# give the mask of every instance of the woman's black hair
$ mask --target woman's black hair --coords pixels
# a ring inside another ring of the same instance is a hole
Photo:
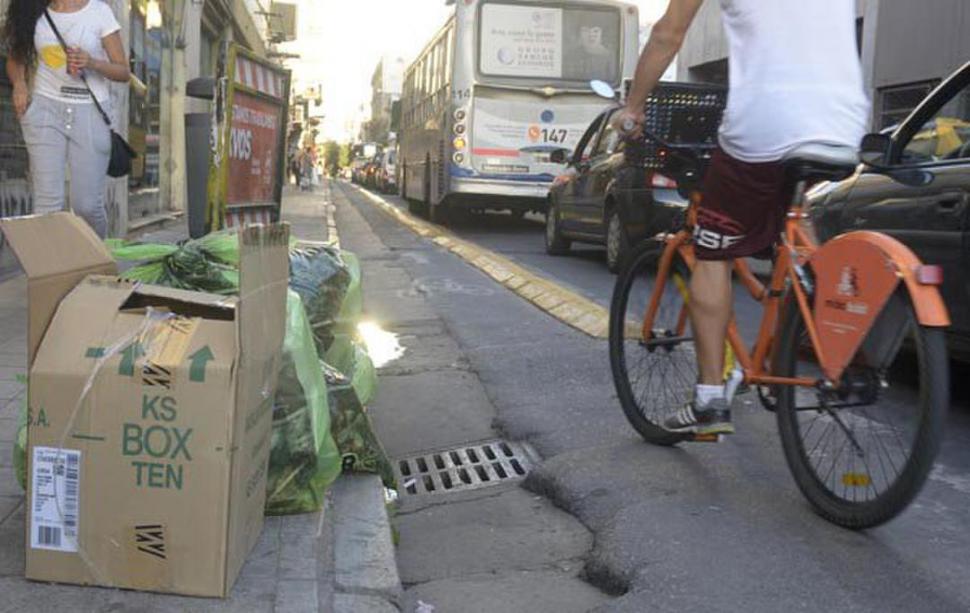
[[[34,43],[34,35],[37,22],[49,4],[50,0],[10,0],[5,17],[2,32],[2,40],[6,53],[16,60],[29,67],[33,65],[36,60],[36,51]]]

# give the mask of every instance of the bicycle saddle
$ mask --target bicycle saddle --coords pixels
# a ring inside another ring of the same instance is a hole
[[[806,180],[810,182],[821,180],[838,181],[851,175],[860,161],[858,151],[855,147],[818,142],[810,142],[796,147],[784,156],[782,160],[793,174],[793,179],[797,181]]]

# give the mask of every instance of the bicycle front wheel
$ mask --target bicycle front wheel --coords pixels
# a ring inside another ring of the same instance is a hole
[[[665,430],[661,425],[666,417],[674,413],[690,400],[697,377],[696,356],[688,316],[687,303],[690,269],[679,253],[673,251],[670,265],[663,271],[659,266],[667,243],[657,240],[649,240],[638,246],[628,257],[627,264],[617,278],[610,310],[609,341],[611,368],[617,395],[625,415],[632,426],[646,441],[661,445],[673,445],[685,439],[686,435]],[[652,296],[656,296],[656,307],[652,316],[647,313]]]
[[[897,288],[844,373],[837,390],[830,391],[784,386],[777,389],[777,420],[785,456],[797,485],[821,516],[834,523],[852,529],[869,528],[888,521],[904,510],[922,488],[937,455],[949,400],[949,373],[943,330],[919,325],[910,296],[906,290]],[[794,301],[789,302],[773,366],[776,376],[822,378],[822,372],[809,341],[802,315]]]

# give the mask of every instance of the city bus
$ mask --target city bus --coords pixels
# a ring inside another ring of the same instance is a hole
[[[552,150],[574,148],[591,121],[603,110],[604,102],[589,89],[589,80],[600,79],[620,88],[624,80],[632,77],[639,55],[639,14],[635,5],[614,0],[455,0],[454,12],[406,70],[401,100],[400,157],[401,191],[413,212],[426,212],[432,220],[443,221],[449,208],[509,210],[518,215],[545,209],[549,185],[564,167],[549,160]]]

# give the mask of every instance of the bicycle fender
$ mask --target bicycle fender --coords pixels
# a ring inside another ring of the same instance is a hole
[[[837,237],[821,246],[809,259],[815,276],[815,296],[814,319],[826,360],[834,370],[827,373],[831,376],[841,372],[857,350],[895,289],[902,282],[911,296],[918,321],[923,326],[944,327],[950,324],[947,310],[937,287],[918,283],[915,272],[922,263],[909,248],[890,236],[873,231],[854,231]]]

